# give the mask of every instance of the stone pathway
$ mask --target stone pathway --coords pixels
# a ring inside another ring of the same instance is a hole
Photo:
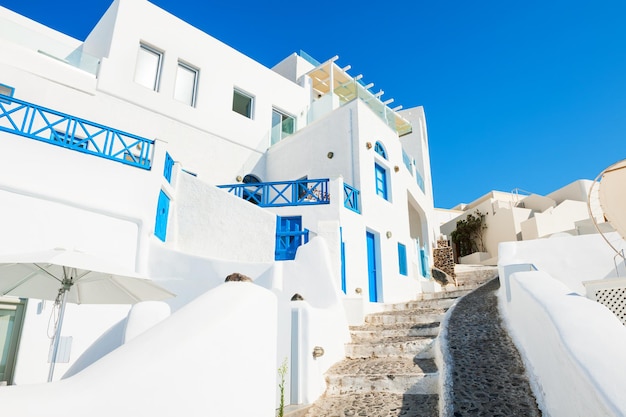
[[[531,392],[521,359],[507,332],[502,328],[498,310],[496,293],[500,281],[496,278],[459,300],[449,317],[447,334],[448,358],[446,364],[450,369],[452,400],[446,417],[476,416],[503,417],[517,416],[530,417],[541,416],[534,397]]]
[[[333,366],[326,374],[328,387],[325,393],[306,413],[306,417],[333,417],[356,416],[381,417],[399,416],[414,417],[439,417],[438,371],[433,358],[432,344],[439,331],[439,322],[458,296],[464,295],[468,291],[452,291],[435,295],[433,299],[409,302],[388,306],[388,311],[369,315],[364,325],[351,327],[352,342],[346,345],[346,359]]]
[[[443,417],[483,416],[488,417],[540,417],[541,413],[531,392],[519,354],[500,322],[496,293],[500,281],[496,278],[475,290],[458,290],[425,295],[433,298],[388,306],[388,311],[367,316],[364,326],[351,327],[352,342],[346,345],[346,359],[334,365],[326,374],[328,387],[324,395],[301,415],[308,417],[335,417],[356,416],[379,417],[403,416],[408,417],[436,417],[440,416],[439,393],[439,373],[434,361],[432,344],[439,331],[439,324],[447,309],[456,302],[448,320],[446,341],[444,345],[449,380],[444,383],[452,388],[442,412]]]

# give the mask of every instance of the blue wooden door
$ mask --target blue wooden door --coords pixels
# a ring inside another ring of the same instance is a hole
[[[302,243],[303,236],[302,229],[302,221],[301,216],[287,217],[281,217],[279,216],[277,220],[277,232],[276,237],[275,260],[291,260],[295,259],[296,252],[298,248]]]
[[[377,274],[376,255],[376,242],[374,234],[366,231],[367,248],[368,266],[368,277],[369,299],[370,302],[378,302]]]

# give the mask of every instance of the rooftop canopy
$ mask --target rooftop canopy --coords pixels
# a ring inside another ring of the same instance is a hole
[[[392,109],[387,106],[394,99],[388,100],[383,102],[379,97],[383,94],[382,90],[375,94],[369,91],[373,84],[365,85],[360,81],[361,76],[353,77],[346,72],[350,67],[341,68],[334,63],[339,58],[336,56],[324,63],[320,64],[308,73],[312,81],[312,87],[315,93],[320,97],[330,93],[334,94],[339,97],[341,106],[357,98],[361,99],[367,105],[384,121],[401,136],[408,134],[412,132],[412,127],[410,123],[396,112],[400,108]]]

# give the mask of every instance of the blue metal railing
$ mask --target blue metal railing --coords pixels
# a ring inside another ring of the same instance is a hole
[[[349,209],[355,212],[360,214],[359,197],[360,192],[355,188],[345,183],[344,184],[344,206]]]
[[[53,110],[4,95],[0,101],[0,130],[74,150],[80,152],[101,157],[148,170],[151,168],[154,141]]]
[[[292,181],[278,182],[246,183],[240,184],[220,185],[219,187],[236,196],[248,201],[261,207],[271,207],[292,206],[330,204],[330,196],[328,193],[328,179],[305,179]]]

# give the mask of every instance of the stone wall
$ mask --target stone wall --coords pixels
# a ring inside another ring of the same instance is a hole
[[[451,277],[455,278],[455,267],[453,251],[452,247],[449,246],[449,242],[446,240],[437,240],[437,248],[433,250],[434,266],[439,269],[443,271]]]

